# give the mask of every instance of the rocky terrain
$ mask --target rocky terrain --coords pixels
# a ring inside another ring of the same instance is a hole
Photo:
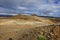
[[[59,29],[60,31],[60,26],[57,22],[57,20],[55,20],[47,18],[39,17],[35,16],[21,15],[16,15],[18,16],[6,17],[0,17],[0,40],[60,40],[60,32]]]

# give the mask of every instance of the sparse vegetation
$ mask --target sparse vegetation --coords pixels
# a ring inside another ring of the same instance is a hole
[[[46,40],[46,37],[45,37],[41,35],[39,35],[38,38],[38,40]]]

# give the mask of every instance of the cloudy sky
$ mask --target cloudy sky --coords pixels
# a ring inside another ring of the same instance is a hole
[[[49,16],[60,17],[60,0],[0,0],[0,15],[5,15],[9,14],[7,15],[20,13],[26,14],[30,14],[34,13],[40,16]]]

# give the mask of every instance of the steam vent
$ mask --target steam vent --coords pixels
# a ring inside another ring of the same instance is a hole
[[[60,30],[59,32],[60,28],[59,26],[60,26],[59,24],[55,24],[58,22],[55,22],[55,19],[53,22],[53,20],[46,18],[34,16],[21,15],[17,15],[17,16],[8,17],[4,17],[0,18],[0,40],[60,40]]]

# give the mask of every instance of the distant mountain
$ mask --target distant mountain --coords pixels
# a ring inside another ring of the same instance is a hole
[[[51,18],[60,18],[60,17],[56,17],[50,16],[37,16],[40,17]]]
[[[0,15],[0,17],[11,17],[13,15]]]

